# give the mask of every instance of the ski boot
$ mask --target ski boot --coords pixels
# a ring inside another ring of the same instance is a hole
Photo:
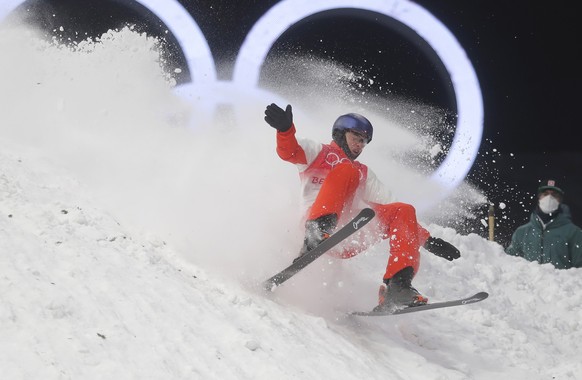
[[[406,267],[394,275],[392,278],[384,280],[384,284],[380,286],[379,293],[379,304],[372,310],[377,311],[384,311],[403,307],[425,305],[429,299],[421,295],[411,284],[413,273],[413,267]]]
[[[303,245],[298,256],[294,261],[298,259],[302,256],[316,247],[323,241],[330,237],[337,224],[337,214],[327,214],[329,215],[324,215],[312,220],[307,220],[305,225],[306,229],[304,241]]]

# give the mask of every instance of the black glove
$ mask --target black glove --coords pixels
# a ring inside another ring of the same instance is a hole
[[[435,255],[446,259],[450,261],[460,258],[460,251],[456,247],[449,243],[439,238],[429,237],[425,243],[424,248]]]
[[[275,104],[267,105],[265,112],[265,116],[264,120],[272,127],[276,129],[281,132],[285,132],[291,128],[293,121],[292,109],[291,105],[287,105],[286,109],[284,110]]]

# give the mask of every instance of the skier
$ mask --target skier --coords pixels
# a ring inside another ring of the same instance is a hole
[[[337,226],[350,217],[361,200],[376,212],[375,234],[365,236],[374,240],[341,246],[340,250],[331,252],[335,257],[350,258],[383,239],[389,239],[390,253],[387,266],[379,292],[379,304],[373,309],[379,311],[401,306],[415,306],[428,303],[428,299],[420,294],[410,283],[418,270],[420,261],[419,248],[423,247],[432,253],[451,261],[460,257],[460,252],[451,244],[439,238],[435,238],[417,222],[415,209],[412,205],[394,201],[392,194],[368,167],[356,160],[373,136],[373,126],[364,116],[354,113],[342,115],[334,123],[332,129],[332,141],[327,145],[304,139],[296,139],[291,104],[284,110],[274,103],[267,106],[265,112],[265,121],[276,130],[277,152],[280,158],[297,166],[301,180],[303,200],[308,208],[306,216],[304,241],[299,257],[314,248],[331,235]]]

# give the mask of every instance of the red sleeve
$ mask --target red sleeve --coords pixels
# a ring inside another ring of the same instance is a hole
[[[277,140],[277,153],[282,160],[295,164],[307,164],[306,156],[304,151],[297,141],[295,134],[296,130],[293,124],[290,129],[284,132],[277,132],[276,136]]]
[[[431,236],[429,231],[427,230],[419,224],[418,225],[418,236],[419,244],[421,247],[424,246],[424,245],[430,236]]]

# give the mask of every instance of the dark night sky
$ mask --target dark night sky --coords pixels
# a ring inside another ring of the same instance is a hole
[[[481,188],[497,207],[502,201],[507,208],[497,210],[497,239],[505,245],[515,227],[527,221],[534,203],[531,199],[541,178],[555,177],[566,191],[566,203],[570,205],[576,223],[582,226],[582,199],[576,195],[582,194],[582,181],[578,177],[582,163],[582,150],[576,137],[576,126],[581,78],[577,57],[582,51],[575,12],[569,11],[570,5],[564,1],[548,3],[525,0],[512,1],[496,0],[418,0],[418,4],[424,7],[445,24],[464,48],[475,69],[482,90],[484,105],[484,137],[478,161],[469,175],[470,182]],[[395,83],[395,91],[405,96],[418,96],[430,103],[446,106],[446,84],[434,82],[435,71],[427,70],[425,75],[410,75],[410,68],[422,70],[422,65],[415,61],[420,53],[414,51],[414,47],[387,38],[379,42],[378,26],[368,21],[363,21],[336,25],[329,20],[319,19],[304,24],[281,37],[308,50],[315,47],[309,40],[329,40],[340,34],[351,47],[350,51],[363,46],[373,55],[375,44],[395,43],[394,51],[402,61],[381,64],[383,57],[375,57],[378,70],[399,72],[400,77],[386,80]],[[207,37],[216,59],[228,62],[235,56],[244,36],[258,17],[276,1],[262,1],[251,6],[240,4],[217,5],[215,0],[189,0],[186,5],[194,15],[199,14],[199,24]],[[477,222],[468,224],[465,232],[475,231],[485,236],[487,231]],[[331,44],[326,46],[326,51],[335,50],[335,59],[350,54]],[[283,41],[274,48],[287,48]],[[385,35],[395,34],[391,31],[384,29]],[[430,98],[430,93],[436,93],[438,98]],[[218,23],[224,28],[216,29]]]
[[[575,110],[580,98],[576,89],[581,83],[576,56],[581,52],[580,35],[576,27],[575,13],[567,11],[567,7],[560,9],[558,4],[551,6],[547,3],[523,1],[479,1],[473,2],[451,1],[418,1],[446,24],[465,48],[474,65],[480,80],[485,102],[487,135],[495,140],[497,145],[503,150],[517,152],[580,150],[576,140],[564,138],[548,138],[548,128],[566,131],[563,127],[571,125],[575,122]]]
[[[575,12],[569,11],[570,5],[564,1],[550,4],[525,0],[511,1],[422,0],[416,2],[428,10],[446,25],[459,41],[473,64],[481,86],[484,103],[484,134],[480,157],[469,177],[472,182],[483,190],[494,204],[505,203],[506,209],[497,211],[498,238],[501,243],[506,243],[515,227],[526,221],[533,206],[531,199],[539,180],[553,176],[562,184],[566,192],[566,202],[570,205],[576,223],[582,226],[582,201],[577,195],[582,193],[582,181],[578,177],[582,163],[582,152],[576,134],[578,103],[582,100],[578,90],[582,84],[577,57],[582,51]],[[274,2],[265,1],[251,7],[240,5],[216,6],[215,0],[199,1],[188,1],[192,13],[205,13],[207,17],[199,23],[210,42],[217,59],[228,59],[237,52],[243,37],[259,15]],[[357,24],[357,28],[345,27],[361,41],[372,45],[371,39],[378,39],[375,27],[368,22],[368,26]],[[418,82],[414,77],[406,76],[401,83],[404,91],[424,83],[434,85],[427,77]],[[224,34],[217,34],[215,27],[218,20],[227,26],[234,18],[237,27],[232,26],[226,34],[230,43],[225,43]],[[318,33],[316,26],[303,25],[304,33]],[[325,20],[317,20],[322,29],[335,27],[325,24]],[[409,59],[410,52],[400,50],[403,60]],[[466,231],[480,227],[479,223],[473,223]],[[392,63],[390,69],[403,70]],[[476,231],[486,237],[486,230]],[[423,92],[421,88],[416,88],[417,94]],[[426,99],[437,103],[440,99]]]
[[[498,211],[498,239],[504,245],[515,227],[527,220],[533,204],[531,198],[540,179],[552,176],[562,184],[576,224],[582,225],[582,182],[578,177],[582,163],[582,151],[576,128],[581,78],[576,57],[582,54],[576,14],[566,1],[553,2],[490,0],[419,0],[414,1],[428,10],[450,30],[465,50],[474,67],[481,86],[484,103],[484,135],[479,158],[468,179],[484,191],[494,204],[505,203],[508,207]],[[393,95],[411,97],[445,108],[450,107],[450,83],[441,77],[419,47],[403,38],[394,30],[364,18],[352,19],[340,15],[307,20],[283,35],[272,50],[282,53],[303,49],[317,55],[323,50],[333,57],[355,65],[364,58],[376,63],[371,72],[392,85]],[[215,60],[223,69],[219,74],[220,79],[228,79],[236,56],[245,36],[259,17],[278,1],[179,0],[193,16],[207,39]],[[73,24],[68,30],[83,29],[96,36],[110,28],[120,27],[125,21],[134,23],[153,33],[163,31],[163,25],[153,17],[146,20],[136,12],[137,3],[120,0],[100,1],[97,7],[94,0],[43,0],[57,10],[57,17],[49,17],[50,22]],[[474,231],[486,236],[486,232],[479,223],[468,223],[466,232]],[[374,55],[379,48],[401,58],[396,60]],[[107,2],[110,12],[103,13],[102,8]],[[175,52],[175,59],[180,61],[180,52]]]
[[[582,83],[578,60],[582,49],[576,14],[565,1],[554,2],[506,1],[418,1],[445,24],[454,34],[466,51],[474,66],[481,85],[484,101],[484,141],[482,152],[490,152],[493,147],[500,151],[491,165],[492,155],[483,155],[475,170],[489,167],[491,172],[485,182],[492,186],[487,192],[492,200],[507,201],[509,219],[502,221],[502,230],[509,231],[527,219],[530,208],[522,211],[518,201],[533,193],[539,179],[555,176],[566,192],[565,202],[570,205],[576,224],[582,225],[582,180],[578,177],[582,166],[582,151],[578,134],[578,105],[582,99],[578,89]],[[493,185],[499,182],[499,188]]]

